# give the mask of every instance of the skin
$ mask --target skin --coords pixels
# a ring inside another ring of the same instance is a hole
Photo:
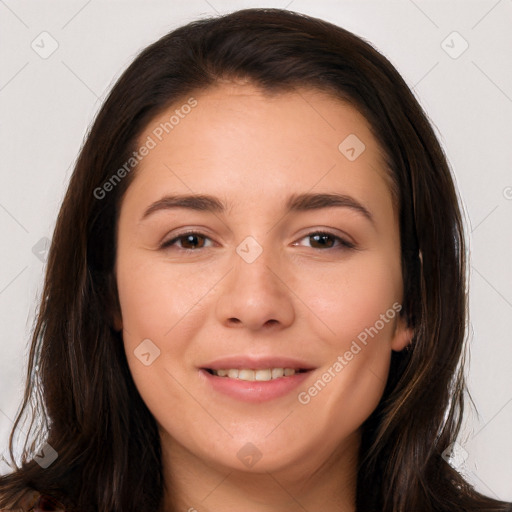
[[[198,103],[142,161],[124,197],[119,218],[116,272],[121,310],[116,326],[122,331],[128,362],[138,390],[160,427],[167,490],[164,510],[217,511],[284,512],[300,510],[354,511],[360,426],[377,405],[383,393],[392,352],[404,349],[413,334],[396,314],[307,405],[298,402],[297,394],[310,388],[349,348],[358,335],[403,299],[399,227],[380,150],[365,120],[353,107],[317,90],[306,90],[269,95],[249,83],[226,82],[195,95]],[[260,403],[246,403],[214,391],[200,378],[198,368],[218,358],[235,354],[295,357],[316,367],[300,387],[285,396]],[[337,193],[350,195],[370,211],[373,223],[356,210],[342,206],[287,214],[283,207],[290,193]],[[158,210],[141,221],[145,209],[166,194],[212,194],[229,205],[224,213],[181,209]],[[367,148],[355,161],[349,161],[337,147],[350,134],[356,134]],[[262,253],[250,264],[240,257],[235,248],[249,235],[262,246]],[[151,339],[161,354],[147,367],[133,353],[143,339]],[[249,441],[258,448],[262,458],[250,468],[244,465],[236,454]],[[326,247],[307,234],[326,231],[357,245],[351,250],[328,236]],[[181,105],[176,105],[149,124],[139,141],[144,140]],[[159,246],[188,230],[201,233],[192,246],[185,236],[166,249]]]

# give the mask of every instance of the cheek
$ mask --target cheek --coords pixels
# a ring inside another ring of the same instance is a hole
[[[196,314],[196,310],[200,310],[200,300],[213,288],[216,274],[168,265],[163,262],[155,262],[149,263],[141,258],[131,260],[119,260],[117,276],[118,291],[124,330],[135,335],[164,340],[172,336],[172,331],[175,326],[182,322],[184,318]]]
[[[329,355],[314,381],[309,383],[307,388],[301,389],[297,400],[304,409],[302,416],[304,423],[301,427],[303,433],[318,431],[334,442],[356,431],[373,412],[381,399],[387,381],[391,356],[390,342],[395,328],[397,315],[388,296],[389,292],[381,295],[379,301],[375,296],[351,293],[344,295],[345,302],[338,308],[338,315],[326,318],[335,334],[329,337]]]
[[[136,386],[144,401],[157,418],[164,404],[173,403],[175,408],[186,410],[181,383],[189,368],[187,364],[190,359],[190,343],[204,323],[205,306],[219,279],[217,272],[167,264],[163,261],[153,261],[149,264],[147,255],[142,254],[134,256],[129,255],[118,258],[117,271],[117,285],[123,325],[123,341],[130,370]],[[193,409],[193,404],[187,406]]]
[[[335,270],[327,271],[322,275],[304,277],[301,292],[304,300],[329,329],[333,345],[343,349],[347,342],[356,338],[377,323],[377,328],[384,338],[390,338],[395,322],[396,312],[392,305],[401,301],[401,270],[395,259],[382,254],[377,256],[369,254],[360,256]]]
[[[384,390],[388,374],[391,354],[391,342],[396,326],[401,297],[401,279],[400,268],[393,259],[381,254],[380,257],[357,258],[357,264],[344,266],[337,272],[333,272],[320,278],[316,275],[314,287],[312,281],[305,280],[302,292],[306,298],[304,302],[312,305],[311,309],[329,330],[329,336],[325,338],[330,356],[323,367],[323,372],[311,388],[302,390],[305,394],[301,403],[310,405],[317,410],[311,414],[312,419],[320,416],[338,418],[341,423],[356,426],[364,421],[377,405]]]
[[[176,361],[183,361],[187,346],[187,337],[183,335],[184,319],[196,299],[194,292],[181,284],[179,279],[166,274],[165,266],[126,259],[118,260],[117,274],[118,290],[123,326],[123,339],[128,365],[136,387],[142,399],[157,421],[173,425],[179,430],[181,423],[169,420],[168,409],[172,404],[172,410],[180,415],[185,413],[183,390],[179,384],[183,380],[180,374],[176,372]]]
[[[171,376],[164,374],[169,361],[181,360],[186,347],[184,342],[179,342],[184,338],[175,336],[174,326],[182,327],[184,318],[190,310],[195,298],[194,293],[177,280],[165,274],[165,267],[125,258],[118,261],[117,274],[118,291],[123,327],[123,340],[128,363],[137,388],[147,403],[160,398],[159,389],[167,388],[167,392],[172,393],[175,388],[168,380]]]

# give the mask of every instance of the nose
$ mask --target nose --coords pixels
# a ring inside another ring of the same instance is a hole
[[[254,261],[249,263],[234,254],[234,267],[223,282],[216,308],[216,314],[219,321],[226,327],[246,328],[252,331],[258,331],[262,329],[282,329],[292,324],[295,318],[295,312],[293,300],[294,295],[287,280],[285,273],[279,270],[279,267],[266,256],[266,250]]]

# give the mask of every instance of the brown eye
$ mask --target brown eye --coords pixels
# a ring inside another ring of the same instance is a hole
[[[328,232],[314,232],[316,233],[311,233],[302,238],[302,240],[309,239],[310,243],[310,247],[314,249],[351,249],[355,248],[355,244],[344,239],[338,236]]]
[[[182,234],[168,241],[163,243],[161,248],[169,248],[175,246],[179,249],[188,250],[195,250],[205,248],[206,240],[210,240],[207,237],[199,233],[191,232]]]
[[[311,239],[311,243],[314,248],[330,248],[334,246],[336,241],[332,235],[325,233],[317,234],[309,235],[310,239]],[[316,247],[315,244],[319,244]]]
[[[199,247],[200,249],[204,244],[204,239],[205,238],[200,235],[194,234],[189,234],[179,237],[180,240],[182,240],[182,247],[186,249],[195,249]]]
[[[181,247],[184,249],[201,249],[205,244],[205,237],[194,233],[189,233],[189,234],[181,236],[177,238],[181,243]]]

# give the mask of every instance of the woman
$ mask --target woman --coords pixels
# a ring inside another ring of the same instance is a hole
[[[1,507],[31,510],[123,511],[215,510],[285,511],[306,510],[378,512],[512,510],[512,505],[481,496],[445,461],[459,432],[465,387],[462,364],[466,316],[464,238],[456,192],[445,157],[426,117],[399,74],[386,59],[358,37],[327,22],[283,10],[250,9],[180,27],[143,51],[117,82],[96,119],[78,159],[54,232],[42,301],[32,344],[24,406],[14,429],[32,406],[35,423],[27,442],[36,439],[37,450],[27,448],[22,466],[0,480]]]

